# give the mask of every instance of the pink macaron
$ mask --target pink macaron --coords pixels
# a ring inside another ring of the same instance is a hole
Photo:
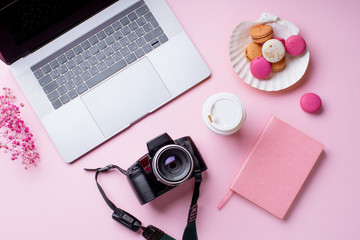
[[[264,79],[268,77],[270,75],[271,71],[271,64],[263,57],[257,57],[251,61],[250,68],[252,75],[256,78],[260,79]]]
[[[313,93],[307,93],[303,95],[300,100],[300,105],[302,109],[306,112],[311,113],[313,113],[317,111],[321,108],[322,103],[320,98],[317,94]]]
[[[305,51],[306,47],[306,43],[304,39],[301,36],[297,35],[292,35],[286,40],[285,44],[285,48],[288,54],[292,55],[293,56],[298,56],[302,54]]]

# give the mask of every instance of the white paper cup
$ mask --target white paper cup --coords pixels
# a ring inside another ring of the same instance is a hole
[[[230,135],[236,132],[240,129],[242,125],[245,120],[246,115],[245,108],[241,100],[235,95],[231,93],[226,92],[222,92],[213,95],[207,99],[207,100],[204,104],[202,112],[203,120],[208,128],[213,132],[220,135]]]

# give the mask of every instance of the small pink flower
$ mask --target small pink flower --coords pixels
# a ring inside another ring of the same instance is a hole
[[[35,140],[33,139],[33,135],[23,121],[20,116],[20,112],[19,107],[15,105],[15,96],[11,95],[11,89],[3,87],[3,95],[0,95],[0,149],[4,149],[4,153],[11,152],[11,160],[13,161],[19,158],[23,159],[22,160],[22,164],[25,164],[25,169],[29,169],[32,166],[37,166],[37,162],[41,159],[39,153],[34,151],[35,147]],[[23,102],[19,106],[24,107]]]

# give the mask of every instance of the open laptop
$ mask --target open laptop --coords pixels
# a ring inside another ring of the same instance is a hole
[[[40,0],[2,0],[0,4],[0,58],[10,66],[12,72],[65,162],[71,162],[126,128],[208,77],[210,73],[208,68],[172,13],[164,0],[54,0],[50,1]]]

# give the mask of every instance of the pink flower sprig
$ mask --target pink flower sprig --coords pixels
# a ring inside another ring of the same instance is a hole
[[[0,95],[0,150],[2,149],[6,153],[10,152],[11,156],[11,160],[22,159],[22,164],[25,164],[25,169],[29,169],[32,165],[36,167],[40,157],[38,152],[34,151],[35,147],[35,140],[33,139],[33,135],[23,121],[20,116],[20,109],[15,103],[15,96],[11,92],[10,88],[3,88],[3,95]],[[24,105],[22,102],[20,105],[22,108]]]

